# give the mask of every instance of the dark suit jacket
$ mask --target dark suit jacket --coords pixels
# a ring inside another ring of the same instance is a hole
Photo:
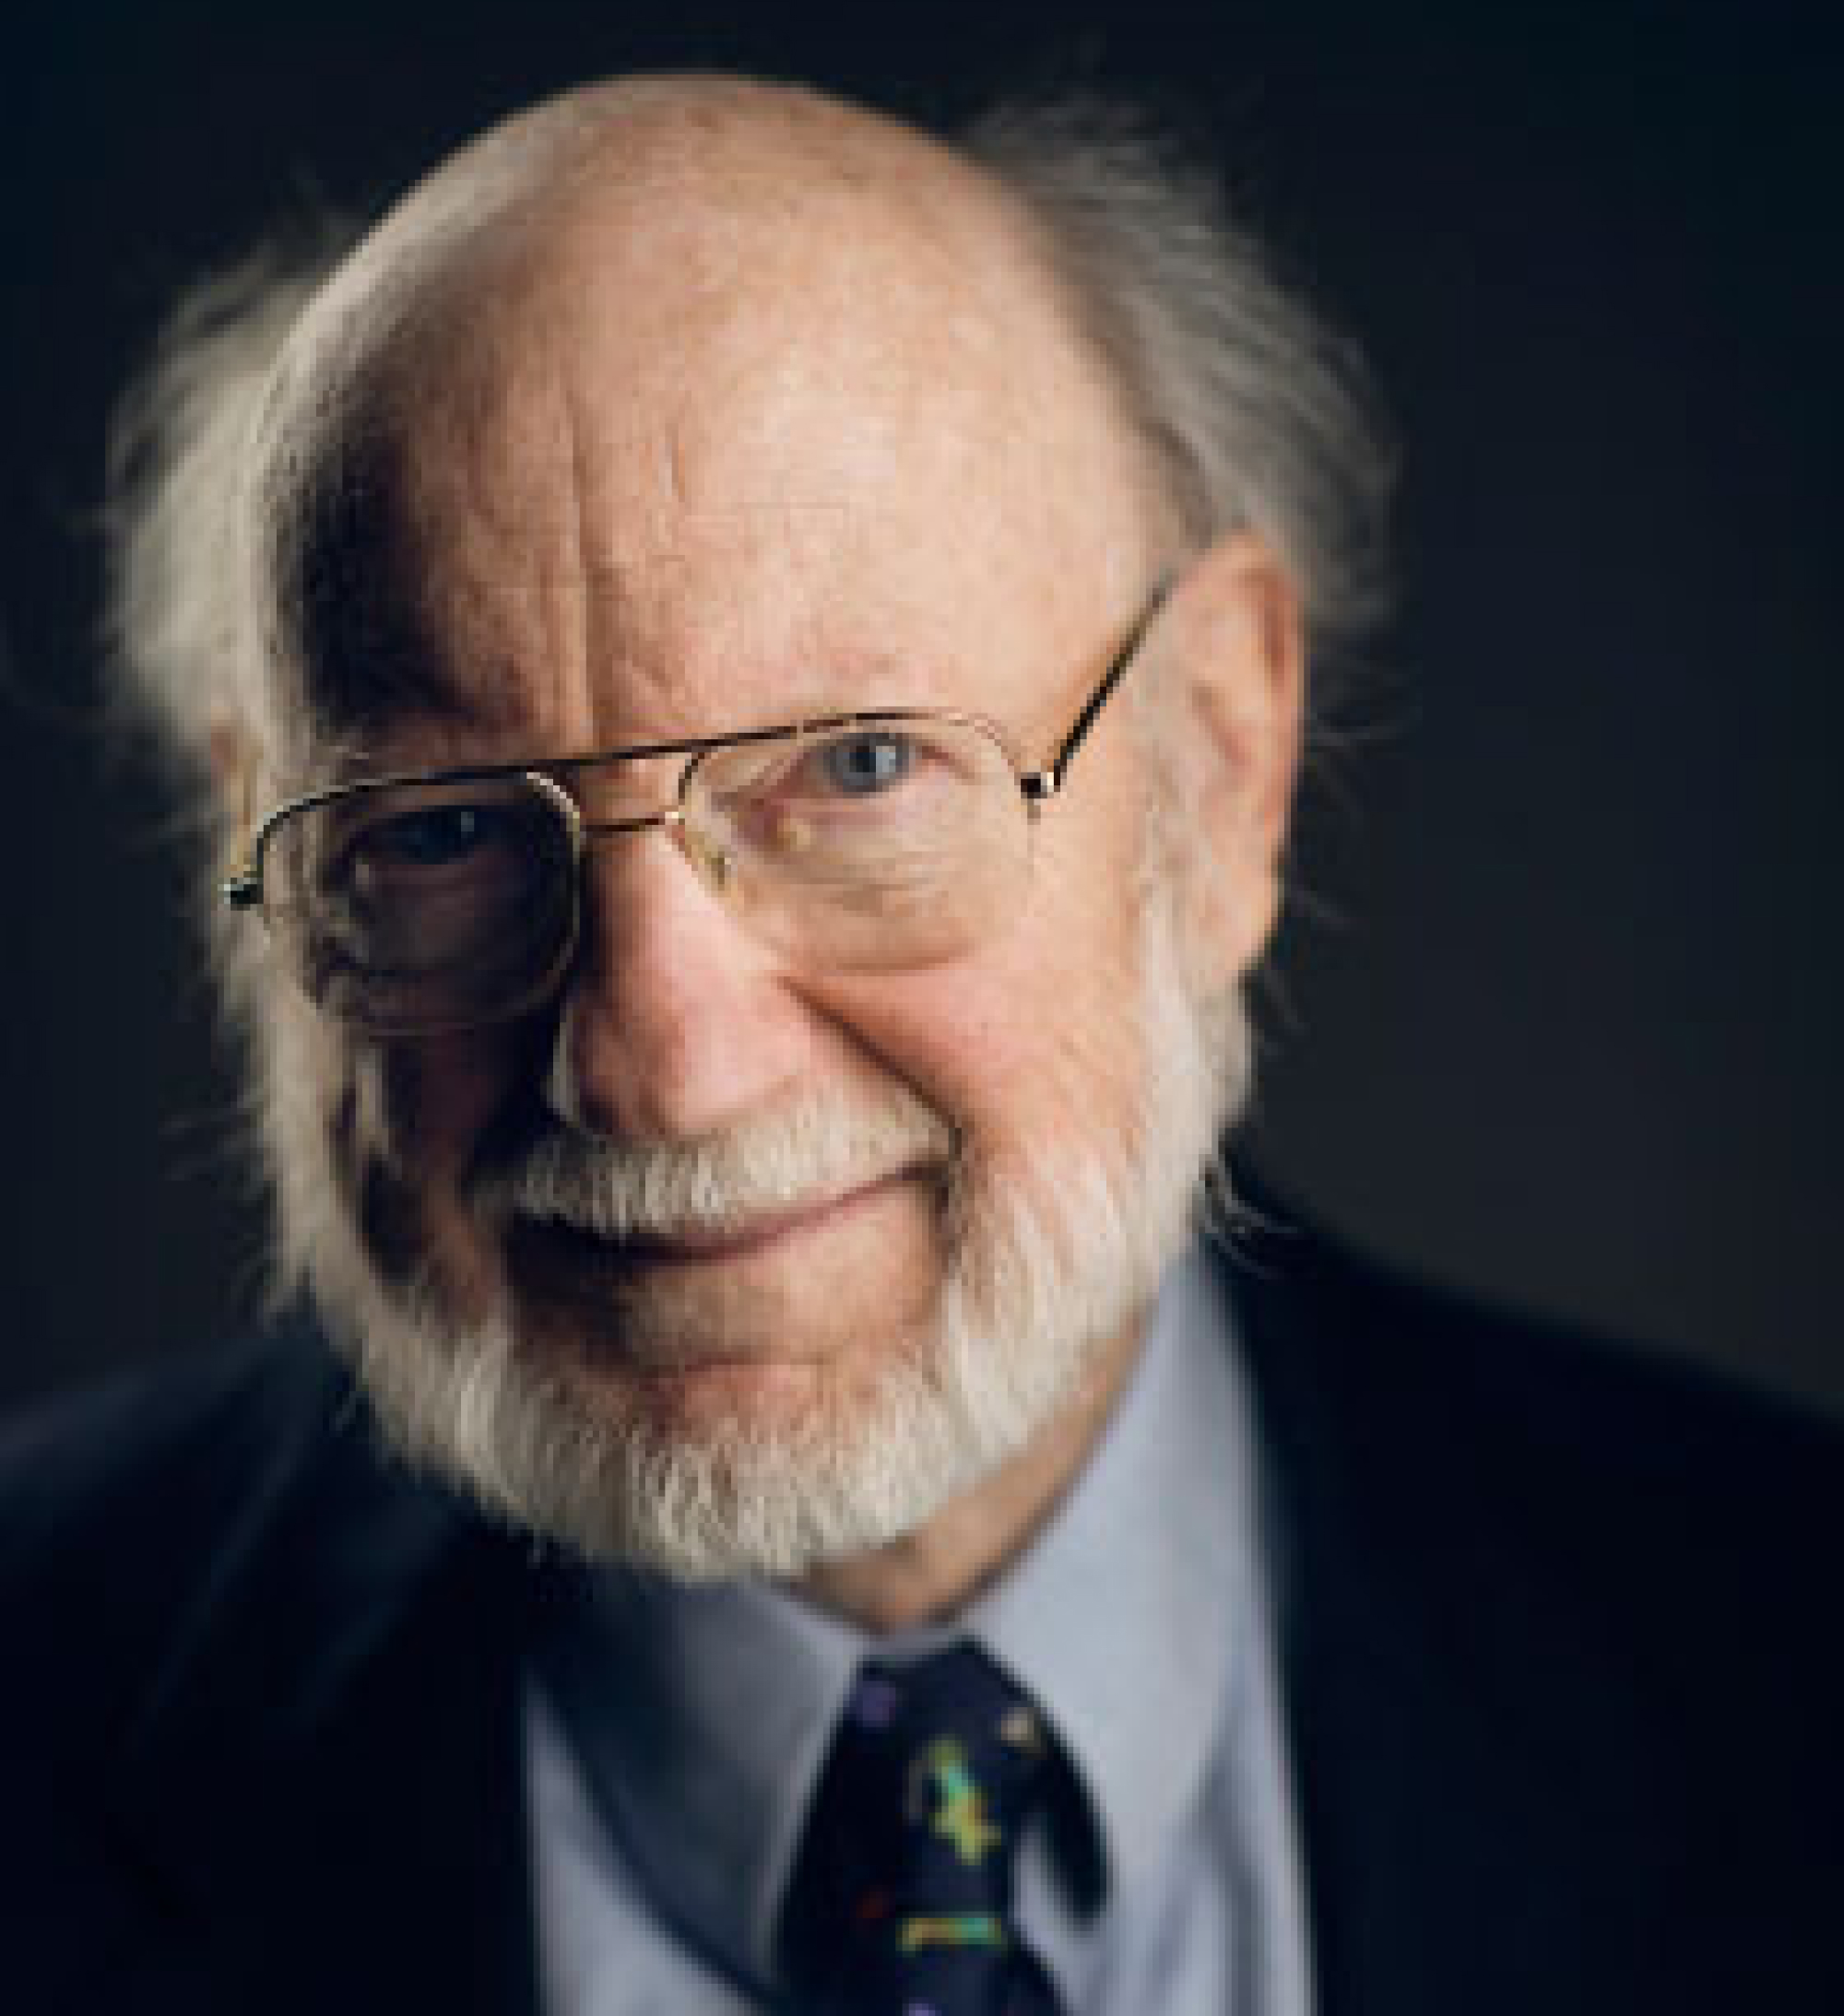
[[[1838,2016],[1844,2009],[1844,1656],[1838,1574],[1844,1442],[1790,1410],[1390,1280],[1297,1234],[1277,1233],[1226,1267],[1268,1442],[1282,1560],[1287,1706],[1324,2016]],[[535,1993],[516,1689],[522,1649],[554,1588],[532,1550],[376,1457],[365,1418],[306,1325],[224,1359],[65,1407],[10,1432],[0,1459],[0,2008],[108,2016],[526,2014]]]

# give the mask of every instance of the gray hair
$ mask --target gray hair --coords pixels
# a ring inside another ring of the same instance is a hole
[[[267,246],[195,285],[179,301],[158,334],[148,361],[117,408],[109,440],[105,526],[108,552],[104,634],[121,707],[133,723],[148,725],[200,813],[192,823],[208,826],[217,794],[209,789],[216,738],[260,718],[265,680],[250,571],[254,441],[277,360],[301,312],[352,242],[353,234],[328,224],[309,251]]]
[[[1101,353],[1163,477],[1184,534],[1200,547],[1229,529],[1259,532],[1288,565],[1314,642],[1321,648],[1351,643],[1380,616],[1388,600],[1384,513],[1394,474],[1394,456],[1357,352],[1276,277],[1258,240],[1230,215],[1220,183],[1134,107],[1108,100],[1070,98],[999,104],[957,136],[962,149],[1011,192],[1036,229],[1048,265],[1076,321]]]
[[[1181,160],[1138,113],[1101,100],[1079,99],[1001,106],[973,122],[956,139],[1017,201],[1075,318],[1111,368],[1128,412],[1151,449],[1187,539],[1200,545],[1230,527],[1259,531],[1291,569],[1316,645],[1344,643],[1374,618],[1382,602],[1381,528],[1391,464],[1353,353],[1274,277],[1255,239],[1230,217],[1211,177]],[[253,527],[255,430],[288,332],[356,236],[325,229],[306,254],[264,252],[196,288],[172,313],[117,418],[110,458],[108,639],[125,711],[156,732],[205,828],[220,796],[207,786],[216,738],[262,725],[269,689],[258,631]]]

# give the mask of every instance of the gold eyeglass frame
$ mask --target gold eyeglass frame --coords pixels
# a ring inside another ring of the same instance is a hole
[[[233,911],[257,910],[268,925],[264,882],[265,857],[271,836],[289,819],[303,811],[388,790],[518,780],[535,788],[558,812],[568,835],[572,881],[570,927],[544,975],[510,1003],[480,1016],[405,1025],[401,1031],[367,1023],[377,1033],[438,1033],[514,1020],[550,992],[574,955],[580,928],[582,860],[590,839],[660,829],[670,832],[692,867],[720,892],[729,872],[729,858],[685,824],[685,803],[699,764],[715,751],[827,734],[869,724],[938,721],[973,728],[991,741],[1011,769],[1031,819],[1063,789],[1074,757],[1129,670],[1170,592],[1174,577],[1167,574],[1156,585],[1045,766],[1031,771],[1021,766],[1001,726],[978,713],[944,708],[891,707],[836,713],[727,733],[640,744],[536,762],[517,760],[347,780],[284,799],[251,829],[232,867],[219,883],[220,900]],[[684,757],[673,802],[650,814],[591,820],[559,780],[597,767]]]

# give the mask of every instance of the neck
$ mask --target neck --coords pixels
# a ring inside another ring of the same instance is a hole
[[[813,1606],[878,1635],[956,1618],[1017,1557],[1046,1522],[1090,1457],[1138,1361],[1145,1326],[1137,1321],[1098,1353],[1086,1379],[1059,1411],[1006,1463],[910,1533],[874,1550],[819,1564],[793,1586]]]

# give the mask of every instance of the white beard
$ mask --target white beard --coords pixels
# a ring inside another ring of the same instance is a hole
[[[913,1529],[990,1473],[1081,1396],[1104,1346],[1143,1318],[1163,1274],[1189,1237],[1217,1140],[1246,1095],[1249,1039],[1239,996],[1206,1008],[1187,996],[1167,902],[1151,899],[1144,909],[1138,1124],[1074,1155],[1066,1144],[1000,1180],[966,1159],[953,1161],[942,1231],[945,1271],[931,1325],[906,1348],[887,1350],[849,1395],[769,1425],[741,1413],[690,1431],[621,1406],[621,1390],[571,1376],[519,1345],[505,1310],[470,1326],[451,1320],[436,1281],[393,1285],[372,1261],[335,1180],[324,1119],[309,1101],[270,1095],[267,1113],[286,1246],[308,1279],[396,1448],[518,1526],[599,1561],[634,1562],[687,1580],[748,1575],[783,1577],[881,1545]],[[483,1212],[527,1209],[603,1231],[716,1222],[827,1190],[899,1146],[942,1142],[947,1130],[905,1093],[882,1115],[809,1107],[687,1149],[653,1146],[635,1157],[589,1137],[547,1141],[478,1201]],[[300,1016],[268,1022],[270,1087],[299,1086],[315,1065],[298,1046],[326,1040]]]

